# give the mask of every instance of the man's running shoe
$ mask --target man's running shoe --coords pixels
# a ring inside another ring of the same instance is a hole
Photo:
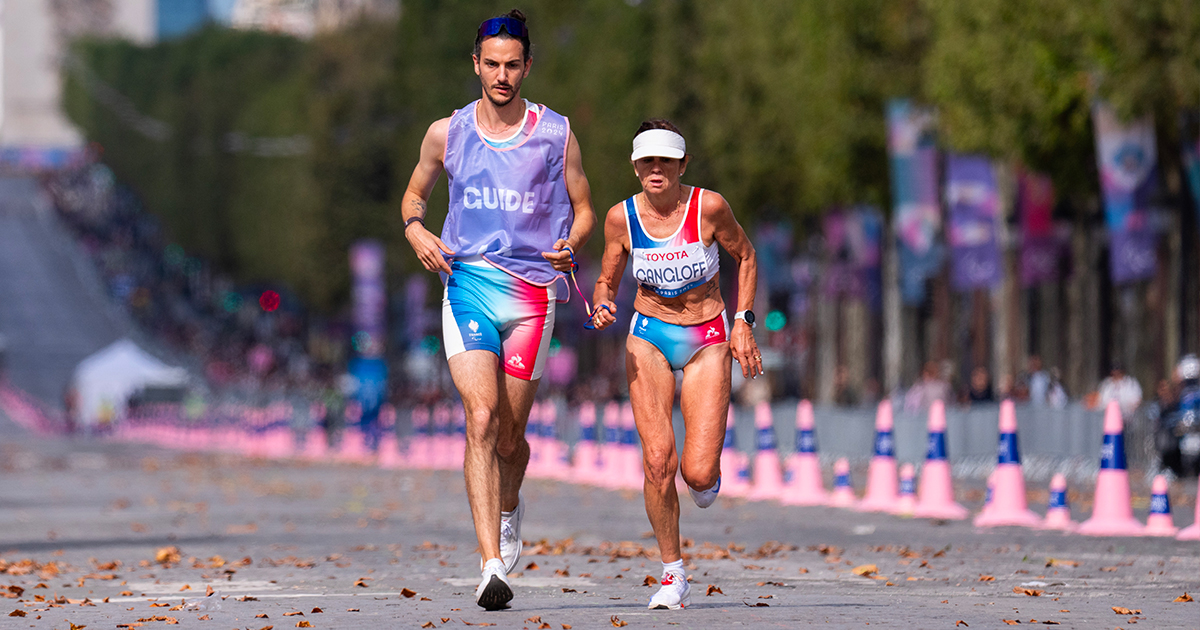
[[[483,566],[482,579],[476,591],[476,600],[478,605],[489,611],[500,610],[508,608],[508,602],[512,601],[513,595],[502,561],[498,559],[491,559]]]
[[[518,505],[508,517],[501,513],[500,532],[500,553],[507,572],[511,573],[515,570],[520,558],[523,546],[521,535],[521,522],[524,511],[523,495],[519,494]]]
[[[697,491],[688,486],[689,492],[697,506],[701,508],[706,508],[713,504],[717,498],[721,483],[721,479],[719,475],[717,482],[711,488],[701,491]]]
[[[671,609],[680,609],[690,605],[690,587],[685,575],[681,572],[672,571],[665,571],[660,581],[661,586],[659,590],[651,599],[648,608],[652,610]]]

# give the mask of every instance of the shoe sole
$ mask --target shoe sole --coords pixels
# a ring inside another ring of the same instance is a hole
[[[510,586],[497,576],[493,575],[481,594],[477,600],[477,604],[486,610],[490,611],[501,610],[508,608],[508,604],[513,598],[513,594]]]
[[[674,610],[686,608],[686,607],[691,605],[690,598],[690,592],[681,602],[679,605],[673,606],[662,604],[648,607],[651,610]]]

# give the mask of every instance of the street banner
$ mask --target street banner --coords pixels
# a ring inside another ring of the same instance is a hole
[[[1062,245],[1055,231],[1052,219],[1055,200],[1055,193],[1052,181],[1046,176],[1022,170],[1018,176],[1018,194],[1021,232],[1020,273],[1022,286],[1029,287],[1059,281]]]
[[[1093,110],[1093,119],[1096,130],[1096,148],[1105,208],[1106,223],[1110,238],[1110,270],[1114,284],[1122,284],[1151,278],[1156,270],[1156,237],[1150,224],[1148,206],[1151,195],[1154,191],[1157,151],[1153,120],[1149,116],[1123,126],[1112,107],[1098,101]]]
[[[845,295],[867,301],[874,309],[879,306],[881,296],[880,283],[880,270],[883,224],[882,214],[876,207],[864,205],[848,210],[835,210],[825,215],[823,222],[827,263],[822,285],[823,293],[828,296]]]
[[[925,280],[939,273],[943,260],[943,248],[936,240],[941,227],[938,186],[937,150],[935,143],[935,115],[931,109],[915,107],[905,98],[888,102],[888,143],[894,213],[894,228],[898,241],[901,293],[903,301],[909,305],[922,303],[925,298]]]
[[[1193,201],[1193,208],[1196,213],[1198,227],[1200,227],[1200,121],[1197,112],[1190,112],[1184,119],[1181,135],[1184,139],[1182,148],[1184,169],[1186,174]]]
[[[948,233],[952,264],[951,285],[956,291],[967,291],[975,289],[990,289],[999,285],[1003,275],[999,251],[996,226],[999,204],[998,190],[990,161],[983,156],[950,154],[947,158],[946,199],[949,214]]]
[[[382,243],[376,240],[364,239],[354,243],[350,250],[350,264],[352,276],[353,323],[355,332],[352,338],[352,344],[357,355],[366,358],[375,358],[382,357],[384,348],[384,329],[386,302],[386,296],[384,280],[384,248]]]

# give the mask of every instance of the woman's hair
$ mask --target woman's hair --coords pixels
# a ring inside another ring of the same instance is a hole
[[[528,62],[531,56],[531,43],[527,32],[525,36],[518,37],[508,32],[506,27],[494,37],[518,39],[522,45],[524,61]],[[497,17],[507,17],[515,19],[526,24],[526,17],[522,11],[515,8],[505,14]],[[475,57],[479,57],[481,53],[481,45],[484,38],[478,33],[474,43],[473,54]]]
[[[682,132],[670,121],[662,118],[653,118],[642,122],[634,136],[635,137],[645,131],[657,129],[667,130],[683,136]]]

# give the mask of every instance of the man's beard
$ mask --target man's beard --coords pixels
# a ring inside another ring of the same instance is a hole
[[[510,95],[505,101],[497,100],[493,95],[491,90],[484,89],[484,93],[490,102],[497,107],[502,107],[512,102],[516,98],[519,93],[520,84],[507,86],[510,88]]]

